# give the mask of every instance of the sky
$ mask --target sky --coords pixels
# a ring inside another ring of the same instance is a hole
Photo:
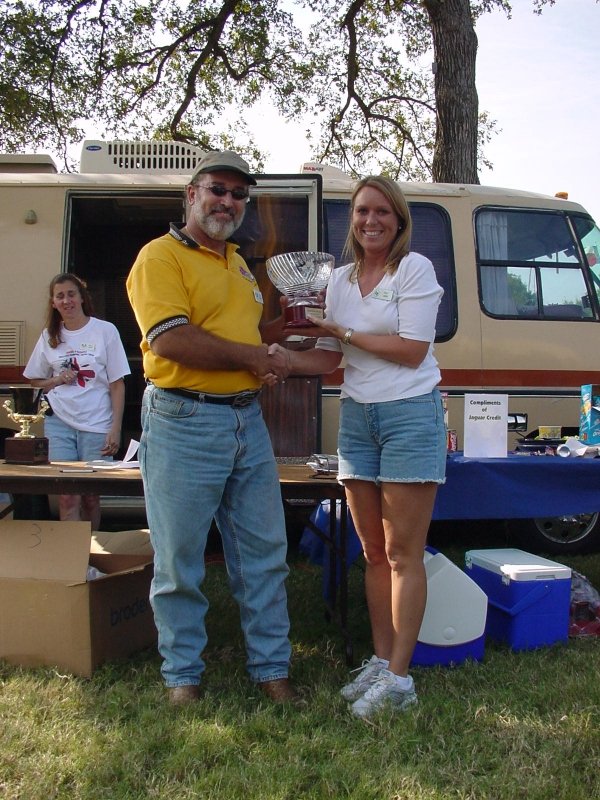
[[[498,10],[482,16],[475,27],[479,43],[476,78],[480,110],[486,110],[497,123],[498,133],[484,150],[494,169],[480,171],[480,183],[553,195],[559,191],[567,191],[570,199],[582,204],[600,225],[600,5],[593,0],[558,0],[555,6],[545,8],[541,17],[533,14],[533,0],[513,0],[512,20]],[[253,116],[260,121],[251,126],[257,136],[258,146],[271,153],[264,166],[267,172],[293,172],[312,155],[302,131],[307,126],[297,123],[293,125],[272,117],[265,108],[265,114]]]

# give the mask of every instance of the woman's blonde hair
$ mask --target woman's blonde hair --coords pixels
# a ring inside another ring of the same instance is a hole
[[[53,305],[53,296],[55,287],[66,282],[70,282],[76,286],[82,299],[82,311],[87,316],[93,316],[94,310],[91,296],[88,290],[86,282],[73,273],[60,273],[53,278],[49,285],[49,293],[46,326],[49,336],[49,344],[51,348],[56,348],[61,341],[60,334],[62,322],[62,318],[59,312]]]
[[[367,176],[356,183],[352,194],[350,208],[350,225],[348,235],[344,247],[344,254],[354,260],[354,267],[350,276],[350,280],[356,280],[364,261],[364,249],[355,237],[352,225],[352,217],[358,193],[365,187],[372,187],[381,192],[389,202],[398,219],[398,233],[392,244],[385,266],[385,271],[393,273],[397,268],[402,258],[409,253],[412,230],[412,222],[407,202],[400,188],[396,182],[384,176]]]

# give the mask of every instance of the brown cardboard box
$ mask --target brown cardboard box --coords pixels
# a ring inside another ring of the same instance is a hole
[[[149,529],[136,529],[131,530],[112,532],[107,532],[97,531],[93,532],[91,544],[91,553],[110,553],[115,554],[132,552],[132,543],[135,545],[135,554],[148,556],[151,561],[153,558],[153,551],[150,539]]]
[[[90,522],[0,521],[0,658],[10,663],[30,667],[47,665],[88,678],[101,663],[128,656],[156,642],[156,630],[149,601],[149,592],[153,571],[148,531],[128,531],[111,534],[98,533],[92,539]],[[100,570],[105,576],[90,581],[86,580],[88,564]],[[109,551],[111,538],[118,552]]]

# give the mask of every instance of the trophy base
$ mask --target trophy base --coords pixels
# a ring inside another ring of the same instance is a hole
[[[323,319],[323,309],[319,307],[314,307],[303,305],[292,305],[286,307],[284,315],[285,321],[284,329],[317,327],[313,321],[313,318]]]
[[[13,437],[5,439],[5,462],[7,463],[31,465],[36,464],[49,464],[48,451],[48,439],[45,437],[21,438]]]

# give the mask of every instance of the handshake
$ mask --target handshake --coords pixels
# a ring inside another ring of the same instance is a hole
[[[263,345],[261,356],[263,356],[259,369],[256,373],[263,384],[270,386],[274,385],[286,379],[292,371],[293,366],[292,361],[292,352],[288,349],[278,344]]]

